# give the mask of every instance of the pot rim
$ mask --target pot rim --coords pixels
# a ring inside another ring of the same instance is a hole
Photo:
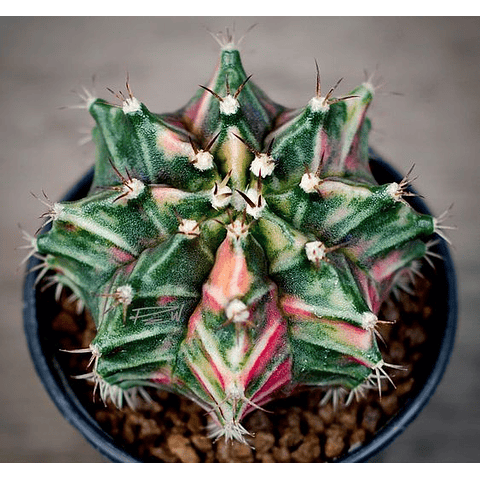
[[[96,422],[79,401],[69,384],[67,379],[55,357],[48,359],[44,346],[44,339],[40,336],[37,314],[37,303],[35,283],[36,273],[30,270],[41,262],[32,256],[27,264],[24,285],[24,304],[23,309],[24,327],[29,351],[36,371],[41,381],[54,403],[69,423],[78,430],[97,451],[112,462],[137,463],[142,461],[123,450]],[[436,246],[436,251],[444,258],[437,271],[445,279],[447,295],[447,315],[444,332],[441,339],[438,356],[423,386],[390,421],[377,432],[372,440],[361,445],[333,461],[333,463],[345,463],[364,462],[391,444],[407,427],[415,419],[431,398],[443,376],[451,356],[454,344],[457,323],[458,299],[456,276],[452,257],[446,241],[440,237],[440,241]],[[399,182],[403,177],[371,149],[369,155],[372,169],[379,170],[392,181]],[[72,200],[86,195],[93,179],[93,167],[67,193],[61,201]],[[413,197],[411,202],[416,210],[421,213],[431,213],[424,201],[418,197]]]

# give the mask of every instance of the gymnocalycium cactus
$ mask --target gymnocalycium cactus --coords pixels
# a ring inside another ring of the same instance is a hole
[[[391,365],[384,363],[376,338],[379,306],[423,258],[430,256],[431,236],[442,229],[438,219],[417,213],[403,199],[410,194],[408,174],[402,182],[378,185],[369,168],[367,109],[373,97],[374,87],[369,79],[344,97],[335,98],[333,88],[323,97],[318,72],[315,96],[303,108],[292,110],[271,101],[244,72],[237,46],[229,35],[223,37],[219,63],[208,86],[202,86],[185,107],[171,114],[154,114],[133,95],[127,80],[127,95],[117,94],[119,106],[85,93],[85,106],[95,120],[96,163],[93,183],[86,199],[52,204],[45,215],[52,228],[32,239],[32,253],[42,259],[37,280],[45,278],[60,291],[66,285],[88,309],[96,322],[97,335],[86,351],[92,355],[92,370],[83,377],[93,379],[102,398],[132,405],[135,395],[151,385],[191,398],[211,413],[213,437],[244,440],[243,416],[273,399],[305,386],[349,391],[347,401],[363,393],[364,389],[385,378]]]

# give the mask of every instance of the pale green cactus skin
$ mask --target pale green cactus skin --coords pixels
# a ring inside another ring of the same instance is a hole
[[[365,114],[375,91],[369,80],[342,98],[321,94],[319,81],[316,94],[304,107],[293,111],[271,101],[245,74],[237,47],[228,40],[223,46],[215,73],[207,87],[202,87],[185,107],[172,114],[155,115],[129,91],[119,106],[98,98],[88,97],[85,105],[97,123],[92,132],[96,147],[95,175],[89,196],[80,200],[53,204],[47,215],[53,228],[34,239],[35,253],[42,256],[43,275],[48,269],[52,283],[70,288],[93,316],[98,332],[88,350],[92,356],[92,371],[84,376],[96,381],[101,395],[119,404],[133,402],[134,394],[146,386],[166,389],[188,397],[203,406],[212,416],[212,435],[242,440],[246,431],[240,423],[246,414],[271,400],[305,386],[347,390],[349,400],[387,372],[375,335],[380,307],[404,274],[428,254],[429,238],[439,230],[435,218],[416,213],[405,200],[409,181],[377,186],[369,167],[368,138],[370,123]]]

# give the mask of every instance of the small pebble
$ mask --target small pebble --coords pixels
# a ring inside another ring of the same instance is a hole
[[[200,461],[199,457],[195,451],[190,444],[189,440],[181,435],[174,434],[167,437],[167,445],[172,454],[176,456],[182,463],[197,463]]]
[[[335,417],[335,412],[331,403],[327,403],[326,405],[320,407],[318,411],[320,417],[325,424],[328,425],[332,423]]]
[[[341,427],[337,425],[334,425],[326,430],[325,456],[331,459],[335,458],[341,455],[344,449],[345,445],[344,439],[346,435],[345,430]]]
[[[396,392],[395,393],[387,396],[382,396],[382,397],[379,401],[379,403],[382,408],[383,412],[387,415],[392,415],[398,408],[398,398]]]
[[[364,429],[359,428],[355,430],[354,430],[350,436],[349,438],[350,448],[351,449],[355,448],[357,445],[362,444],[364,443],[366,438],[366,433]]]
[[[325,426],[323,422],[319,416],[307,410],[303,412],[303,416],[310,429],[313,433],[320,433],[324,432],[325,428]]]
[[[381,410],[371,405],[366,405],[361,425],[361,427],[370,432],[373,433],[376,429],[381,416]]]
[[[308,463],[312,462],[320,456],[320,444],[318,436],[312,433],[312,434],[307,435],[302,443],[291,455],[292,460],[296,462],[303,463]]]
[[[203,435],[199,434],[195,434],[190,437],[190,439],[192,444],[201,452],[206,453],[213,450],[212,443],[210,439]]]
[[[273,447],[272,452],[274,459],[278,462],[282,463],[286,463],[290,462],[290,452],[286,446],[283,446],[279,447]]]
[[[253,442],[252,442],[258,455],[267,452],[272,448],[275,443],[275,438],[273,434],[265,432],[258,432],[255,436]]]

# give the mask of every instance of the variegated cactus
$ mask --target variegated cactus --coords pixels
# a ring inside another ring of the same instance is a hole
[[[95,120],[96,163],[93,183],[87,198],[52,204],[45,215],[53,227],[32,240],[33,253],[42,258],[40,276],[61,288],[66,285],[88,309],[96,322],[97,334],[89,348],[92,370],[83,376],[94,380],[102,398],[132,404],[135,395],[146,387],[164,388],[194,400],[211,414],[213,436],[242,440],[246,431],[240,423],[248,413],[273,399],[305,387],[325,387],[335,398],[340,390],[349,392],[347,402],[362,393],[374,381],[389,377],[376,340],[379,306],[429,252],[431,236],[442,228],[434,217],[416,213],[403,198],[408,195],[408,175],[401,183],[377,184],[369,168],[368,136],[371,125],[365,114],[375,91],[369,79],[344,97],[333,97],[334,88],[322,97],[318,69],[315,95],[304,107],[293,110],[272,102],[244,71],[237,46],[229,35],[223,39],[219,63],[208,86],[201,87],[185,107],[171,114],[154,114],[133,95],[127,80],[127,95],[119,94],[120,106],[86,94],[85,106]]]

